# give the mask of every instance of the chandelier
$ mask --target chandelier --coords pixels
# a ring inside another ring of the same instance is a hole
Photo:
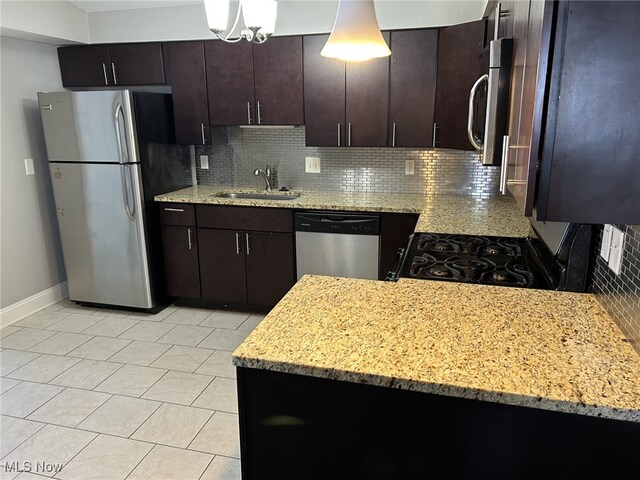
[[[209,28],[217,38],[229,43],[236,43],[243,39],[255,43],[263,43],[274,33],[277,13],[277,0],[239,0],[238,11],[232,27],[227,30],[229,15],[229,8],[230,0],[204,0],[205,11]],[[241,14],[244,21],[245,28],[242,29],[238,38],[230,38],[231,34],[235,31],[239,23]],[[227,34],[223,36],[222,32],[226,30]]]

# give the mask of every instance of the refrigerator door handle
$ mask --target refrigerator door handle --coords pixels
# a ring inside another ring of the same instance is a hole
[[[118,101],[115,106],[114,117],[115,128],[117,143],[117,147],[119,162],[123,164],[128,162],[128,153],[126,156],[127,149],[126,145],[123,147],[122,137],[120,129],[121,122],[121,118],[120,113],[124,118],[124,110],[122,102]]]
[[[121,179],[123,196],[123,200],[125,212],[128,218],[133,221],[135,220],[135,200],[131,203],[131,198],[129,194],[129,185],[133,186],[133,181],[130,177],[129,182],[127,182],[127,174],[130,173],[127,165],[122,164],[120,165],[121,175]]]

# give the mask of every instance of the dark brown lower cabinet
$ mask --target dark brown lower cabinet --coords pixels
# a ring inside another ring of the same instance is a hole
[[[280,300],[295,283],[294,272],[294,262],[293,235],[289,233],[255,232],[245,232],[246,246],[246,266],[247,300],[250,305],[273,306]]]
[[[406,248],[410,235],[414,232],[419,215],[413,214],[386,213],[381,215],[381,231],[380,248],[379,271],[379,279],[383,281],[388,272],[393,268],[396,258],[396,254],[400,248]]]
[[[273,307],[295,283],[293,259],[293,235],[289,233],[281,233],[198,228],[200,243],[200,272],[202,287],[202,299],[206,301],[251,305],[265,307]]]
[[[198,241],[195,228],[186,226],[162,225],[162,232],[163,254],[164,259],[167,294],[176,297],[200,298],[200,282],[198,258]]]
[[[207,301],[237,303],[246,303],[247,293],[245,270],[245,261],[244,240],[242,232],[237,232],[230,230],[207,229],[199,228],[198,233],[202,247],[200,251],[200,271],[202,287],[202,299]]]

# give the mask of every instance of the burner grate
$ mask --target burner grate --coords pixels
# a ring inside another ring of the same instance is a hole
[[[419,279],[442,280],[522,287],[534,287],[536,279],[528,258],[527,239],[521,239],[456,235],[416,234],[412,240],[405,262],[410,264],[403,266],[402,276]]]

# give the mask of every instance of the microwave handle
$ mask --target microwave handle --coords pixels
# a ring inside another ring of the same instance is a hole
[[[468,117],[467,132],[468,138],[471,144],[478,150],[482,150],[483,146],[475,136],[473,132],[474,116],[474,111],[475,97],[478,89],[480,85],[484,82],[488,82],[488,74],[484,74],[475,82],[471,89],[469,99],[469,106]]]

